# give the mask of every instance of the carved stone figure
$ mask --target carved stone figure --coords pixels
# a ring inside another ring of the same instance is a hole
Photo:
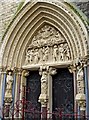
[[[64,46],[64,52],[65,60],[69,60],[70,58],[70,52],[67,42]]]
[[[43,47],[43,61],[47,61],[48,60],[49,52],[49,47],[47,46],[48,47]]]
[[[64,44],[60,44],[59,48],[59,52],[60,60],[62,60],[63,62],[64,58]]]
[[[41,83],[41,94],[47,94],[47,92],[48,84],[47,86],[48,80],[48,76],[46,71],[44,71],[42,72]]]
[[[12,100],[12,89],[13,81],[12,72],[9,71],[8,76],[7,74],[6,85],[5,98],[11,98]]]
[[[42,47],[48,44],[48,45],[52,45],[57,44],[63,42],[65,42],[65,39],[64,38],[59,31],[55,28],[49,25],[44,25],[37,33],[34,37],[33,36],[32,43],[30,43],[36,47],[38,46]]]
[[[66,59],[69,60],[70,58],[70,51],[67,45],[66,52]]]
[[[28,50],[27,54],[29,64],[30,63],[32,63],[33,59],[33,55],[34,51],[32,48],[31,50]]]
[[[57,61],[58,55],[58,46],[56,45],[54,45],[53,50],[53,60],[56,61]]]
[[[34,63],[37,64],[40,58],[39,52],[40,51],[36,48],[34,52]]]
[[[84,82],[83,78],[84,74],[83,73],[83,69],[81,68],[79,68],[77,74],[77,85],[78,93],[84,93]]]

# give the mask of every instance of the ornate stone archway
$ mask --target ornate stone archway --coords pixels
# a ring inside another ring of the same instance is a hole
[[[75,63],[79,63],[79,61],[82,57],[82,60],[85,59],[88,54],[88,44],[87,31],[85,26],[83,22],[77,14],[69,7],[67,3],[63,2],[52,2],[47,0],[43,2],[29,2],[21,9],[13,20],[10,26],[3,39],[3,42],[1,47],[0,56],[0,62],[1,68],[9,69],[13,70],[19,74],[15,74],[14,81],[17,77],[19,79],[19,83],[23,82],[23,78],[22,73],[23,73],[23,69],[39,69],[40,67],[45,65],[49,67],[60,67],[67,66],[67,67],[71,65],[75,67]],[[16,89],[21,86],[16,85]],[[16,96],[18,96],[17,94],[14,99],[17,99]],[[34,62],[33,60],[32,56],[33,58],[34,56]],[[15,93],[18,94],[18,91]],[[48,71],[48,68],[44,68],[47,69]]]

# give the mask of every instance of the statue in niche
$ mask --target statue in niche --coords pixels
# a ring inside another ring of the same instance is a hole
[[[38,62],[40,58],[39,51],[37,47],[34,52],[34,63],[38,63]]]
[[[43,61],[47,61],[48,60],[49,52],[49,47],[47,46],[48,47],[43,47]]]
[[[12,71],[8,71],[8,73],[6,81],[6,87],[5,94],[5,98],[11,98],[12,100],[12,88],[13,82]]]
[[[46,71],[44,71],[42,72],[41,83],[41,94],[47,94],[47,90],[48,86],[47,87],[48,80],[48,76]]]
[[[53,57],[54,61],[57,61],[58,55],[58,46],[56,45],[54,45],[53,50]]]

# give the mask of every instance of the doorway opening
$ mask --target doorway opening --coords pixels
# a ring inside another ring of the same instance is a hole
[[[60,111],[65,114],[72,114],[74,111],[74,91],[73,78],[73,74],[69,72],[68,68],[61,68],[57,69],[57,74],[53,76],[53,108],[52,106],[53,111]],[[53,119],[55,120],[55,118]]]

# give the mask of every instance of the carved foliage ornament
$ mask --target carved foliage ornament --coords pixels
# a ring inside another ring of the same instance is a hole
[[[38,34],[34,36],[32,40],[32,42],[27,49],[26,52],[25,64],[36,64],[44,62],[55,62],[69,60],[71,59],[70,52],[68,45],[66,42],[66,41],[59,31],[55,29],[55,28],[48,25],[44,25],[46,26],[42,26],[44,27],[40,29],[37,33]]]

